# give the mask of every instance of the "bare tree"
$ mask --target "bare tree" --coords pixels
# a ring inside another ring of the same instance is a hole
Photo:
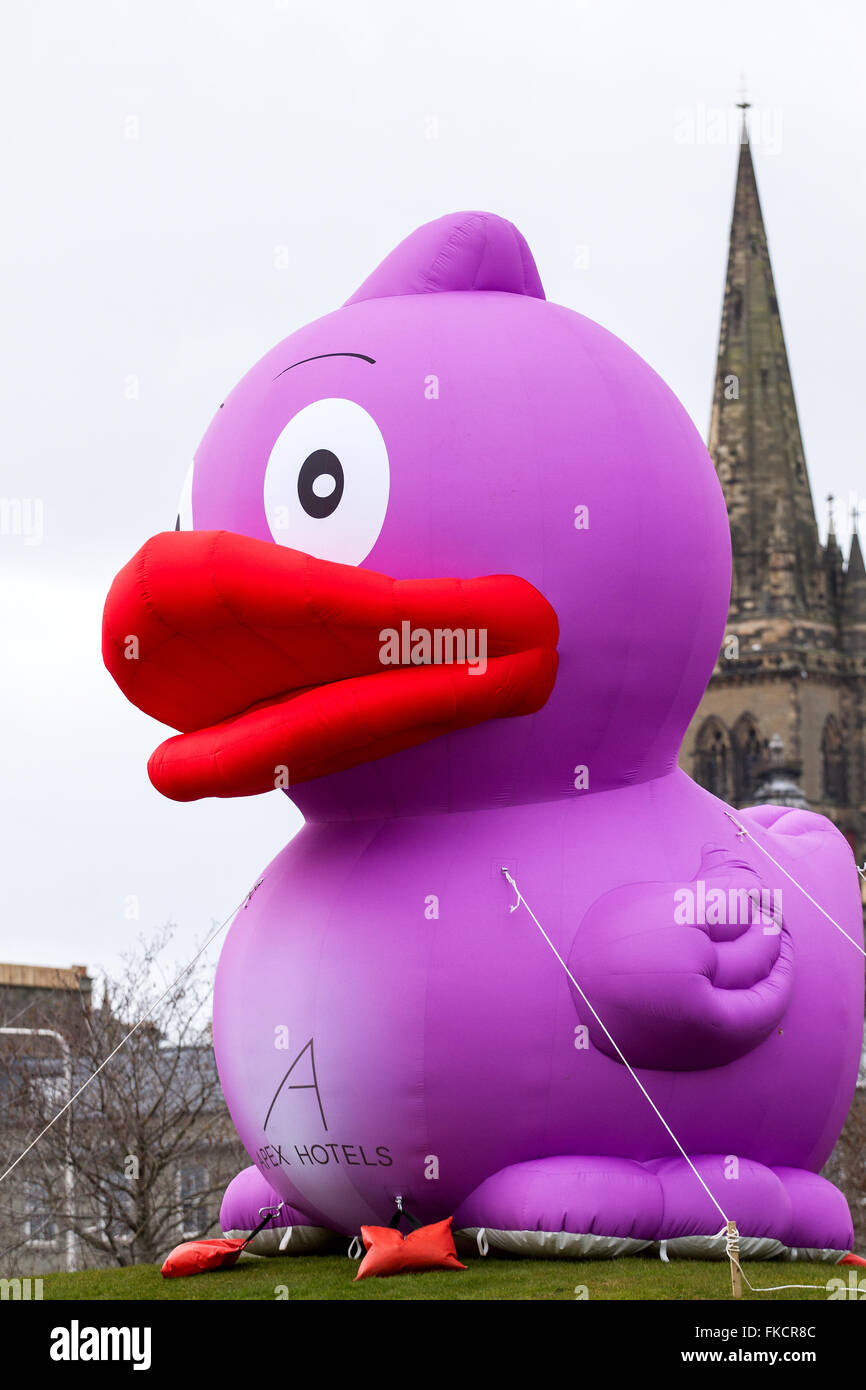
[[[71,1109],[71,1123],[59,1119],[0,1189],[0,1247],[10,1248],[6,1236],[17,1233],[32,1263],[34,1249],[62,1242],[63,1232],[74,1231],[78,1265],[151,1263],[161,1258],[179,1239],[215,1231],[221,1194],[228,1180],[247,1161],[233,1128],[222,1095],[211,1044],[209,1018],[213,973],[198,963],[168,990],[181,967],[167,969],[166,954],[173,933],[170,927],[127,957],[119,977],[105,977],[101,1006],[85,1011],[72,1054],[72,1090],[98,1072]],[[68,1098],[69,1071],[49,1038],[5,1038],[0,1061],[0,1158],[4,1169],[51,1120]],[[123,1043],[132,1026],[147,1015],[146,1021]],[[71,1201],[65,1186],[65,1174],[71,1174]],[[119,1052],[100,1070],[101,1064],[122,1043]]]

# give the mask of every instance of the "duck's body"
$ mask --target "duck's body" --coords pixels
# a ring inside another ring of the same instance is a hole
[[[557,1156],[642,1160],[679,1156],[675,1145],[624,1067],[584,1041],[590,1012],[576,1003],[566,972],[524,908],[510,914],[514,896],[500,869],[507,865],[558,953],[567,962],[593,903],[625,882],[670,884],[672,923],[674,885],[695,881],[706,844],[726,845],[766,879],[767,862],[754,843],[739,843],[723,804],[679,772],[640,786],[566,801],[442,815],[308,825],[266,870],[254,895],[236,920],[222,954],[215,998],[214,1041],[225,1094],[242,1140],[273,1190],[318,1226],[351,1233],[363,1223],[386,1224],[398,1195],[423,1220],[434,1221],[459,1210],[484,1179],[531,1160]],[[856,1072],[857,977],[849,968],[851,945],[792,886],[785,914],[799,977],[783,1020],[758,1047],[720,1069],[694,1070],[685,1050],[681,1069],[640,1075],[689,1155],[718,1155],[717,1193],[744,1222],[756,1200],[750,1191],[743,1212],[722,1172],[731,1155],[772,1168],[818,1169],[828,1156],[845,1113]],[[751,832],[810,890],[822,883],[827,857],[845,868],[847,848],[836,832],[821,833],[820,818],[791,812],[793,837],[748,821]],[[638,1221],[638,1235],[657,1239],[631,1194],[621,1197],[617,1235]],[[830,913],[850,914],[852,886],[840,871]],[[792,1245],[823,1245],[802,1228]],[[707,1202],[693,1178],[695,1212]],[[463,1225],[490,1224],[467,1211]],[[262,1025],[277,1018],[288,1035]]]

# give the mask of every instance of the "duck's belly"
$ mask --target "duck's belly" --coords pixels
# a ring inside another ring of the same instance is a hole
[[[627,1071],[583,1043],[565,972],[524,908],[509,913],[514,897],[499,868],[508,865],[564,959],[586,906],[629,871],[605,836],[604,816],[593,817],[594,845],[583,834],[563,865],[563,844],[574,841],[574,823],[556,808],[529,807],[482,814],[305,828],[267,870],[262,884],[235,920],[221,958],[215,995],[214,1038],[221,1079],[235,1125],[250,1155],[280,1193],[323,1224],[349,1231],[389,1219],[397,1195],[424,1221],[447,1215],[485,1177],[510,1164],[549,1154],[611,1154],[642,1159],[673,1151],[672,1142]],[[790,1034],[777,1042],[773,1094],[768,1094],[750,1058],[710,1073],[641,1073],[644,1083],[689,1152],[737,1152],[768,1162],[805,1163],[790,1137],[797,1040]],[[795,1131],[810,1133],[801,1111]]]
[[[394,824],[376,837],[374,827],[308,827],[268,869],[264,882],[237,918],[221,957],[215,994],[214,1037],[221,1079],[235,1124],[248,1151],[278,1189],[325,1224],[355,1230],[360,1222],[388,1220],[397,1194],[424,1220],[447,1211],[489,1173],[536,1150],[548,1124],[551,1037],[558,1028],[565,1040],[562,1064],[575,1073],[574,1012],[560,968],[526,924],[507,911],[513,896],[493,862],[454,864],[454,847],[408,844],[394,845]]]

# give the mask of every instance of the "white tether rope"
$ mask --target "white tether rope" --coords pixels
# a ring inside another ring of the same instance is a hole
[[[739,1244],[737,1236],[729,1232],[726,1227],[718,1234],[726,1238],[726,1252],[731,1262],[737,1269],[745,1282],[753,1293],[775,1292],[779,1290],[794,1289],[815,1289],[823,1287],[817,1284],[789,1284],[759,1288],[752,1285],[739,1262],[738,1256]],[[733,1252],[736,1246],[737,1253]]]
[[[866,950],[839,925],[835,920],[808,892],[772,855],[730,811],[726,810],[724,814],[728,817],[737,828],[739,840],[746,835],[756,846],[803,894],[862,955],[866,956]],[[866,872],[859,866],[855,865],[858,873],[866,882]]]

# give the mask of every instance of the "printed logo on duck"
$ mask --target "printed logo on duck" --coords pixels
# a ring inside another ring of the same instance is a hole
[[[371,1145],[368,1140],[366,1148],[376,1155],[369,1158],[363,1143],[311,1142],[292,1144],[293,1157],[289,1157],[289,1145],[268,1143],[256,1150],[256,1163],[262,1169],[287,1167],[297,1164],[304,1166],[341,1165],[359,1167],[390,1167],[393,1162],[388,1145]],[[279,1097],[291,1092],[314,1092],[322,1127],[326,1134],[328,1130],[316,1066],[314,1040],[310,1038],[300,1050],[282,1077],[270,1103],[262,1126],[266,1132]],[[305,1065],[297,1070],[305,1059]]]

